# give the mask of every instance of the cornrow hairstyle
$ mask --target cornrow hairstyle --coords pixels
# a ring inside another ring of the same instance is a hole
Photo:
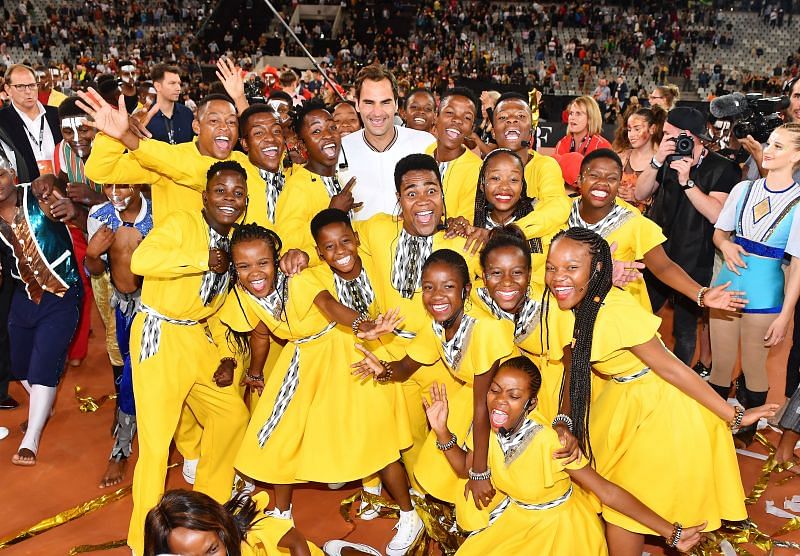
[[[444,91],[441,95],[438,109],[437,110],[437,114],[438,114],[446,98],[453,96],[461,96],[467,99],[472,103],[475,113],[476,119],[480,114],[480,102],[471,89],[464,87],[454,87]]]
[[[241,243],[251,241],[262,241],[268,244],[273,251],[274,271],[274,277],[277,278],[278,266],[282,248],[282,241],[276,233],[255,223],[248,223],[235,226],[230,241],[231,256],[235,246]],[[226,332],[226,339],[229,345],[236,353],[247,354],[250,350],[250,333],[238,332],[229,328]],[[235,265],[231,263],[231,278],[229,288],[233,291],[243,315],[246,315],[235,286],[238,281],[238,275]],[[288,283],[284,280],[283,289],[279,294],[282,301],[284,320],[288,322],[285,308],[288,289]],[[257,325],[248,321],[248,324]]]
[[[435,111],[436,109],[436,100],[431,90],[427,88],[417,87],[412,89],[406,94],[403,105],[404,109],[407,110],[410,99],[413,95],[418,94],[424,94],[428,95],[432,99]]]
[[[206,178],[208,183],[216,174],[225,171],[232,171],[238,173],[247,183],[247,172],[239,163],[233,160],[223,160],[213,163],[207,172]]]
[[[551,247],[560,239],[567,238],[585,245],[592,256],[591,265],[592,269],[584,298],[575,309],[575,319],[571,363],[569,371],[569,386],[570,416],[573,420],[574,434],[579,444],[591,463],[594,459],[590,438],[589,419],[591,400],[591,382],[592,378],[591,351],[595,323],[601,306],[612,286],[613,265],[609,245],[600,235],[586,228],[573,227],[558,233],[553,239]],[[562,382],[561,400],[564,395]]]
[[[245,109],[239,117],[239,128],[243,137],[248,132],[248,123],[251,117],[257,114],[265,113],[275,117],[279,124],[280,120],[280,117],[276,110],[270,105],[262,103],[255,103],[250,105],[247,109]]]
[[[450,249],[440,249],[433,252],[425,261],[422,266],[423,275],[432,264],[440,263],[448,265],[458,273],[463,283],[463,288],[471,283],[470,274],[466,261],[462,255]]]
[[[533,202],[527,195],[527,184],[525,178],[525,165],[517,153],[507,148],[497,148],[490,152],[484,159],[479,174],[478,188],[476,186],[475,201],[475,211],[474,215],[473,226],[477,228],[485,228],[491,208],[485,196],[485,192],[481,186],[485,186],[488,163],[495,158],[501,155],[510,155],[520,165],[520,169],[522,173],[522,188],[519,200],[515,208],[514,215],[516,221],[533,211]]]
[[[531,401],[536,398],[541,387],[542,379],[540,371],[533,361],[525,355],[520,355],[506,360],[501,363],[498,368],[498,372],[508,368],[517,369],[524,372],[529,376],[530,397]]]
[[[619,169],[621,174],[623,171],[623,164],[618,154],[612,150],[607,148],[600,148],[589,153],[582,159],[579,172],[582,175],[585,169],[591,161],[598,159],[608,159],[613,161]]]
[[[340,223],[345,224],[352,232],[353,228],[350,219],[344,211],[334,208],[329,208],[321,211],[312,218],[310,225],[310,230],[313,238],[316,242],[322,229],[327,226],[336,223]]]
[[[395,166],[394,175],[395,184],[397,193],[400,193],[402,179],[407,172],[419,170],[430,171],[434,173],[441,187],[441,176],[438,164],[433,157],[427,154],[418,153],[414,153],[406,156],[399,160]]]
[[[497,249],[508,247],[513,247],[519,249],[525,258],[527,271],[530,272],[532,268],[531,254],[529,244],[522,231],[518,226],[512,224],[505,226],[497,227],[491,230],[487,241],[483,248],[480,252],[479,257],[481,268],[485,271],[487,259],[490,253]]]
[[[299,137],[301,129],[303,125],[304,119],[309,113],[315,110],[323,110],[328,111],[328,108],[322,100],[318,98],[312,98],[293,108],[290,112],[290,116],[292,120],[292,127],[294,131]]]

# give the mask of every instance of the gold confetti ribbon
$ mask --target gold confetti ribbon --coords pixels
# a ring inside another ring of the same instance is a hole
[[[413,556],[425,556],[432,553],[433,545],[437,545],[445,556],[452,556],[466,538],[466,534],[457,526],[453,509],[449,505],[429,500],[412,494],[412,501],[425,526],[424,532],[410,549],[409,554]],[[355,515],[360,515],[367,510],[376,510],[381,518],[398,518],[400,509],[398,505],[379,496],[363,491],[359,491],[343,500],[340,505],[340,513],[345,521],[352,525],[351,533],[355,528],[353,521],[353,507],[357,503],[365,502],[365,507],[356,511]]]
[[[50,518],[45,519],[27,529],[0,539],[0,548],[7,547],[69,522],[82,516],[93,512],[103,507],[128,495],[131,491],[131,485],[103,495],[64,511]]]
[[[127,543],[127,539],[122,539],[120,540],[112,541],[105,543],[93,545],[81,545],[74,547],[68,552],[68,556],[74,556],[78,554],[99,551],[110,550],[115,548],[124,547]]]
[[[95,412],[105,403],[110,400],[113,400],[117,398],[117,394],[106,394],[97,399],[91,396],[81,396],[82,388],[76,384],[75,389],[75,396],[78,402],[80,411],[86,413]]]

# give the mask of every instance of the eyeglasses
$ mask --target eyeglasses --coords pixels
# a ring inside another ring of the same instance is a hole
[[[38,87],[38,83],[29,83],[25,84],[13,84],[9,86],[15,88],[19,92],[36,90]]]

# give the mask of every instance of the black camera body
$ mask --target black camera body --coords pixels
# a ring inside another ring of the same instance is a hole
[[[695,145],[693,137],[682,131],[678,136],[669,139],[675,143],[675,152],[667,157],[666,163],[676,159],[680,159],[686,157],[693,157],[693,153]]]
[[[266,98],[263,92],[264,90],[264,81],[258,76],[257,76],[252,80],[245,81],[244,87],[245,96],[249,104],[260,103],[266,103]]]
[[[765,143],[774,129],[783,124],[780,112],[788,107],[789,103],[788,97],[775,97],[765,98],[759,93],[751,93],[746,95],[748,110],[745,117],[736,122],[732,127],[732,132],[737,139],[742,139],[750,135],[760,143]]]

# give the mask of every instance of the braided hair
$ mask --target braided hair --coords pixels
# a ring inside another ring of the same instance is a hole
[[[521,370],[529,376],[530,398],[532,400],[536,398],[541,387],[542,379],[539,369],[531,359],[524,355],[520,355],[506,360],[501,363],[498,368],[498,373],[504,369],[511,368]]]
[[[513,224],[503,226],[498,226],[490,231],[488,240],[478,255],[481,268],[485,272],[488,257],[490,253],[497,249],[508,247],[513,247],[518,249],[522,252],[526,262],[527,271],[530,272],[532,268],[532,261],[530,247],[521,229]]]
[[[282,242],[278,235],[273,231],[254,223],[248,223],[235,226],[230,241],[230,250],[232,255],[235,246],[241,243],[249,241],[264,241],[272,248],[274,256],[274,276],[277,281],[279,259],[282,247]],[[250,351],[249,339],[251,334],[234,331],[229,328],[226,332],[226,338],[230,346],[238,353],[246,354]],[[233,290],[243,314],[246,315],[237,291],[234,286],[238,281],[238,275],[236,271],[235,264],[231,264],[231,278],[229,288]],[[280,293],[283,309],[283,317],[288,319],[285,312],[285,308],[287,292],[287,282],[284,281],[283,289]]]
[[[486,181],[486,173],[489,161],[501,155],[509,155],[519,164],[522,175],[522,189],[514,213],[515,220],[518,220],[533,211],[533,202],[527,195],[527,186],[524,175],[525,169],[525,165],[517,153],[509,149],[503,148],[497,148],[490,152],[484,159],[479,174],[479,181],[475,196],[475,208],[473,226],[479,228],[485,228],[491,208],[486,198],[484,189]]]
[[[591,263],[592,270],[584,298],[575,309],[575,319],[571,363],[569,371],[569,384],[570,416],[573,420],[574,434],[580,446],[592,463],[594,459],[589,435],[589,416],[591,400],[591,350],[595,323],[601,306],[612,285],[613,265],[609,245],[600,235],[588,229],[573,227],[556,235],[553,239],[553,243],[562,238],[567,238],[585,245],[592,256]],[[561,399],[564,394],[562,385]]]

